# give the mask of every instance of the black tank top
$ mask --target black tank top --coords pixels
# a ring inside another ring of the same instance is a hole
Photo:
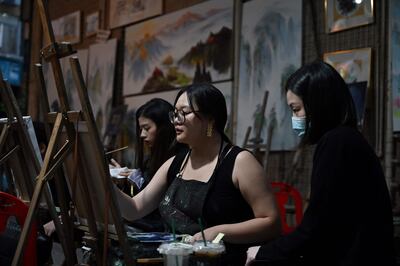
[[[197,218],[201,218],[206,228],[221,224],[238,223],[254,218],[252,210],[241,194],[240,190],[235,187],[232,181],[232,177],[234,165],[237,155],[244,150],[236,146],[227,145],[220,154],[220,160],[208,182],[203,182],[195,180],[187,180],[177,177],[187,153],[177,154],[168,171],[167,179],[169,188],[160,204],[160,212],[165,222],[171,226],[172,219],[178,233],[194,234],[200,231]],[[244,265],[246,258],[246,251],[249,245],[237,245],[225,243],[226,247],[225,265]]]

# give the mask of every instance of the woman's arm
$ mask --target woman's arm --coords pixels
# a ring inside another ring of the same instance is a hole
[[[149,184],[137,195],[131,198],[120,190],[114,185],[114,190],[116,194],[121,213],[124,218],[130,221],[136,220],[141,218],[155,210],[160,202],[162,197],[167,189],[167,173],[170,166],[174,157],[172,157],[163,164],[156,173],[153,177]]]
[[[276,237],[280,234],[281,228],[278,208],[276,204],[274,195],[271,190],[270,186],[263,169],[253,155],[246,151],[243,151],[237,156],[233,171],[233,182],[252,209],[255,217],[256,218],[239,223],[233,224],[224,224],[212,227],[205,230],[207,240],[211,240],[220,232],[225,234],[224,240],[233,243],[257,243],[267,241]],[[201,234],[194,235],[195,240],[202,239]]]

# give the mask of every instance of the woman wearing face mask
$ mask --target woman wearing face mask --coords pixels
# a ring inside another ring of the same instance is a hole
[[[314,62],[299,69],[289,78],[286,86],[287,92],[287,102],[293,113],[293,127],[302,138],[302,145],[316,144],[312,168],[310,201],[301,223],[295,231],[263,246],[249,249],[248,261],[256,260],[250,265],[394,265],[393,244],[392,215],[390,199],[383,172],[379,160],[368,143],[357,129],[357,120],[354,104],[347,85],[334,68],[324,62]]]
[[[129,220],[135,220],[150,212],[159,206],[160,212],[165,223],[180,233],[193,235],[194,240],[202,240],[201,228],[198,221],[201,220],[205,228],[204,233],[206,240],[213,240],[219,232],[225,234],[224,240],[226,247],[222,265],[244,265],[246,258],[246,250],[250,244],[265,242],[277,236],[280,231],[279,214],[273,194],[270,189],[263,169],[252,154],[233,145],[224,133],[224,129],[227,119],[227,113],[225,99],[221,92],[210,84],[194,84],[181,89],[176,98],[174,111],[170,113],[170,118],[175,128],[176,134],[176,140],[189,146],[189,151],[178,154],[162,165],[146,188],[136,196],[131,198],[119,193],[119,202],[123,216]]]

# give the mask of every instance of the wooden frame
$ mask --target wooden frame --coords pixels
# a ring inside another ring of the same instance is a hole
[[[43,166],[40,172],[33,196],[33,203],[29,208],[27,222],[25,222],[13,261],[13,265],[19,265],[21,261],[23,250],[32,222],[32,218],[45,181],[48,176],[53,174],[55,168],[68,160],[69,152],[72,147],[71,143],[75,143],[74,150],[72,184],[74,188],[76,184],[82,188],[82,204],[75,204],[79,208],[83,207],[78,212],[87,214],[88,231],[84,238],[85,243],[94,251],[97,265],[107,265],[107,250],[109,231],[106,225],[103,230],[104,246],[100,244],[96,219],[102,218],[96,215],[93,204],[98,202],[92,202],[93,195],[91,195],[88,187],[89,177],[92,173],[87,174],[84,169],[88,165],[87,161],[91,160],[99,172],[98,181],[100,186],[92,185],[97,188],[103,187],[105,203],[104,210],[110,210],[112,218],[108,218],[109,211],[105,212],[104,224],[108,224],[108,219],[114,222],[116,235],[121,247],[126,265],[135,265],[127,240],[127,237],[121,214],[118,207],[117,202],[104,152],[95,123],[80,65],[77,58],[70,58],[71,68],[78,92],[82,108],[82,115],[87,125],[89,138],[94,157],[87,158],[86,151],[79,146],[81,137],[74,126],[75,120],[80,118],[80,112],[71,112],[69,105],[60,63],[60,58],[70,55],[74,52],[69,44],[62,44],[56,43],[52,27],[49,18],[46,2],[42,0],[36,0],[44,33],[46,47],[40,52],[43,58],[51,63],[60,103],[61,112],[57,113],[45,158]],[[39,72],[41,66],[37,65],[37,74],[39,85],[46,97],[43,74]],[[65,142],[56,154],[54,149],[62,139],[63,128],[66,135]],[[67,163],[65,163],[64,172],[68,172],[66,169]],[[73,193],[72,200],[77,199]],[[71,239],[71,235],[65,239]]]
[[[325,0],[325,24],[326,32],[329,33],[340,31],[364,25],[372,23],[374,21],[373,10],[373,0],[365,0],[360,3],[356,3],[354,0],[345,1],[329,0]]]
[[[10,124],[10,118],[2,118],[0,121],[0,130],[6,130],[7,126],[12,134],[8,134],[3,147],[2,145],[1,151],[7,150],[5,156],[0,160],[0,164],[5,164],[8,169],[12,169],[9,178],[14,181],[15,189],[12,194],[16,195],[23,201],[29,202],[31,198],[33,190],[32,184],[34,183],[34,179],[37,175],[34,165],[32,161],[27,160],[26,167],[21,167],[21,162],[25,161],[23,152],[21,146],[20,140],[22,132],[18,131],[18,126],[15,121]],[[42,161],[35,133],[32,134],[33,126],[32,119],[26,115],[23,119],[23,124],[27,129],[29,135],[29,139],[35,152],[36,158],[41,164]]]
[[[46,166],[49,164],[44,163],[45,166],[41,168],[40,154],[36,153],[33,143],[36,139],[32,141],[33,133],[28,131],[24,124],[24,120],[22,116],[11,88],[4,80],[0,71],[0,92],[2,101],[5,105],[8,118],[6,126],[3,127],[0,139],[0,152],[4,152],[5,149],[12,148],[7,145],[13,145],[12,149],[2,154],[0,161],[8,163],[8,167],[12,169],[13,175],[19,188],[22,193],[22,199],[26,201],[30,201],[30,207],[21,233],[13,260],[12,265],[19,265],[22,259],[27,240],[36,211],[39,202],[42,201],[41,192],[44,192],[46,202],[50,215],[54,222],[56,230],[59,235],[61,244],[65,253],[67,260],[67,266],[76,264],[76,256],[74,256],[73,244],[71,239],[64,237],[69,234],[68,227],[62,227],[57,215],[54,204],[52,200],[49,188],[46,183],[47,178],[51,177],[58,164],[58,157],[54,159],[55,162],[50,170]]]

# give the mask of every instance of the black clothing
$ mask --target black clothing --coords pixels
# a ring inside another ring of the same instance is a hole
[[[221,152],[219,158],[219,162],[208,182],[203,182],[195,180],[187,180],[177,177],[180,172],[182,164],[186,158],[186,154],[177,154],[168,171],[168,189],[163,200],[161,201],[159,209],[161,214],[165,221],[171,225],[172,219],[178,233],[194,234],[199,232],[198,218],[201,218],[206,228],[222,224],[238,223],[255,218],[252,210],[232,181],[232,175],[235,161],[238,154],[243,150],[236,146],[232,147],[228,145]],[[246,251],[249,245],[241,245],[226,243],[225,241],[226,251],[222,265],[244,265],[246,258]]]
[[[256,257],[257,265],[361,265],[394,265],[393,232],[391,204],[383,172],[379,161],[374,152],[361,134],[355,129],[348,127],[338,127],[325,134],[318,143],[314,154],[311,185],[310,203],[298,228],[293,232],[261,247]]]

